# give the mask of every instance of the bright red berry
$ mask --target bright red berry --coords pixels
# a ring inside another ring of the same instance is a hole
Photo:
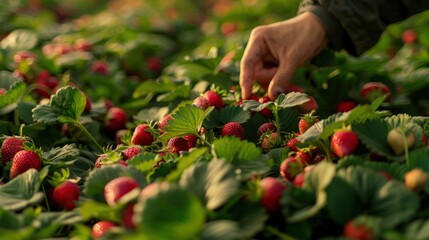
[[[207,90],[203,95],[203,97],[207,99],[210,106],[214,106],[216,109],[220,109],[222,108],[224,103],[223,102],[222,96],[214,91],[210,90]]]
[[[15,136],[8,136],[3,142],[1,148],[1,156],[3,163],[5,163],[9,161],[13,158],[15,154],[21,150],[23,150],[23,146],[26,141],[28,141],[24,138]]]
[[[93,225],[92,232],[91,232],[93,239],[97,239],[101,238],[104,234],[110,230],[110,229],[118,226],[117,224],[109,221],[99,221]]]
[[[134,145],[129,147],[123,151],[122,150],[122,154],[124,158],[124,160],[128,160],[131,159],[138,154],[143,152],[143,148],[142,147],[138,145]]]
[[[93,63],[91,67],[92,72],[97,74],[104,75],[108,75],[110,70],[109,69],[108,63],[104,61],[100,60],[93,62]]]
[[[272,115],[272,111],[268,108],[266,108],[262,109],[259,113],[263,116],[266,117],[270,117]],[[267,96],[262,96],[262,97],[258,99],[259,103],[266,103],[271,101],[271,99]]]
[[[165,115],[163,118],[162,117],[158,123],[158,129],[159,133],[163,133],[164,132],[163,128],[167,126],[169,126],[169,125],[168,121],[174,118],[173,117],[171,114],[167,114],[169,115]]]
[[[407,29],[402,33],[401,38],[404,44],[412,44],[416,42],[417,40],[417,34],[415,30],[411,29]]]
[[[316,117],[311,114],[313,113],[308,113],[310,114],[306,114],[299,120],[298,125],[299,133],[302,134],[305,132],[312,126],[320,120]]]
[[[280,170],[279,168],[280,174],[284,179],[285,179],[291,182],[293,182],[294,179],[296,175],[302,172],[303,172],[304,166],[302,162],[297,159],[293,156],[292,156],[283,160],[281,164],[280,165]]]
[[[51,95],[54,91],[59,85],[59,81],[57,77],[53,76],[51,76],[49,72],[45,70],[43,70],[36,76],[35,80],[36,86],[36,92],[42,97],[46,98],[50,98]]]
[[[65,181],[59,185],[54,188],[53,194],[52,196],[55,203],[67,210],[71,210],[75,208],[76,207],[76,203],[75,202],[79,200],[80,192],[79,186],[75,183],[69,181]]]
[[[153,143],[154,139],[153,135],[152,134],[149,130],[150,130],[150,126],[146,124],[140,124],[135,128],[131,139],[131,143],[137,145],[145,146],[146,145],[150,145]]]
[[[368,82],[363,85],[360,92],[361,97],[366,100],[370,101],[374,101],[375,99],[384,95],[386,95],[385,102],[389,102],[391,98],[391,92],[388,86],[385,84],[381,82]]]
[[[40,170],[42,165],[42,161],[40,157],[36,152],[29,150],[21,150],[15,154],[12,160],[12,163],[10,171],[10,178],[14,178],[19,175],[32,168],[37,169],[35,170]]]
[[[122,177],[118,177],[110,181],[105,185],[104,190],[104,196],[106,201],[109,206],[113,206],[126,194],[135,189],[139,187],[139,183],[134,178],[126,176]]]
[[[227,122],[223,127],[221,131],[221,135],[224,136],[234,136],[240,138],[242,141],[245,137],[245,134],[244,129],[239,122]]]
[[[266,123],[261,124],[258,129],[257,132],[258,137],[260,137],[264,134],[270,132],[274,132],[276,131],[276,127],[274,123],[270,122],[266,122]]]
[[[262,195],[260,199],[260,204],[270,213],[274,213],[279,211],[281,207],[280,202],[283,193],[286,189],[286,185],[282,183],[279,179],[272,177],[266,177],[260,180],[260,187],[262,191]]]
[[[352,100],[345,100],[340,102],[339,102],[337,106],[336,107],[336,112],[347,112],[351,110],[357,106],[358,104],[358,103]]]
[[[105,127],[110,134],[114,134],[118,131],[126,128],[126,123],[128,120],[128,116],[124,109],[117,107],[113,107],[109,109],[108,108],[105,119],[106,123]]]
[[[303,184],[305,179],[305,172],[300,172],[302,173],[298,173],[295,177],[293,181],[293,184],[297,187],[302,187]]]
[[[357,136],[352,130],[343,129],[337,131],[333,134],[331,138],[330,145],[332,149],[337,156],[341,158],[348,155],[352,154],[356,149],[358,145],[359,141],[359,140]]]
[[[189,149],[195,147],[198,139],[198,137],[193,134],[189,134],[182,137],[186,140],[187,140],[189,147]]]
[[[349,221],[344,227],[343,235],[346,239],[363,240],[370,240],[374,239],[374,235],[371,229],[370,229],[364,224],[357,224],[353,221]]]
[[[124,207],[124,208],[122,211],[122,216],[121,214],[123,224],[126,228],[131,229],[135,229],[136,227],[136,225],[133,220],[134,216],[134,208],[135,204],[131,203]]]
[[[182,151],[188,151],[189,149],[189,144],[187,140],[181,137],[172,137],[168,142],[167,147],[169,152],[174,153],[178,153]]]
[[[298,137],[293,137],[289,139],[286,144],[286,148],[287,146],[290,150],[295,152],[298,151],[298,147],[296,146],[299,142],[297,138]]]

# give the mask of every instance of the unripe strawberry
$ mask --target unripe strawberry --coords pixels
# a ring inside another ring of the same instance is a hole
[[[8,136],[3,142],[1,148],[1,156],[3,163],[5,163],[9,161],[13,158],[16,153],[23,149],[24,144],[27,140],[24,138],[16,136]]]
[[[204,110],[208,108],[210,105],[208,101],[205,97],[201,96],[199,96],[195,98],[193,102],[193,105],[197,106],[199,108]]]
[[[153,135],[152,134],[149,130],[150,130],[150,126],[146,124],[139,124],[134,130],[131,140],[131,143],[137,145],[145,146],[146,145],[150,145],[153,143],[154,139]]]
[[[260,186],[262,193],[260,200],[260,202],[261,206],[265,208],[269,213],[275,213],[279,211],[281,209],[280,200],[284,191],[285,189],[286,191],[286,185],[282,183],[279,179],[272,177],[266,177],[260,180]]]
[[[262,137],[260,145],[263,150],[268,150],[276,146],[280,143],[280,139],[278,133],[276,132],[272,132],[270,133],[262,136]]]
[[[188,151],[189,149],[189,144],[187,140],[181,137],[173,137],[168,141],[167,148],[169,152],[174,153],[179,153],[183,151]]]
[[[417,191],[416,192],[423,190],[426,186],[426,184],[428,180],[428,176],[425,172],[418,168],[415,168],[405,174],[405,184],[407,188],[413,191]]]
[[[387,141],[389,145],[396,155],[401,155],[404,153],[405,149],[405,141],[406,143],[408,148],[411,148],[414,144],[415,138],[414,140],[414,135],[411,133],[409,133],[405,140],[401,132],[402,131],[397,128],[390,130],[387,136]]]
[[[223,127],[221,131],[221,135],[224,136],[234,136],[242,140],[245,138],[245,134],[244,129],[239,123],[235,122],[227,122]]]
[[[93,239],[98,239],[100,238],[107,232],[111,229],[118,226],[117,224],[109,221],[99,221],[93,225],[91,234],[92,234]]]
[[[216,109],[220,109],[222,108],[224,103],[223,102],[222,96],[215,92],[216,91],[208,90],[203,95],[203,97],[207,99],[210,106],[214,106]]]
[[[125,176],[123,177],[118,177],[110,181],[105,185],[104,190],[104,196],[106,201],[109,206],[113,206],[126,194],[135,189],[139,188],[139,184],[134,178]]]
[[[337,131],[333,134],[331,138],[330,145],[335,154],[339,157],[342,158],[345,156],[352,154],[356,149],[358,145],[359,141],[359,140],[356,134],[351,130],[346,129],[342,129]]]
[[[80,193],[79,186],[75,183],[68,181],[66,181],[55,187],[52,196],[54,202],[60,206],[67,210],[71,210],[75,208],[76,206],[75,202],[79,200]]]
[[[32,168],[33,168],[39,171],[41,169],[42,163],[41,157],[35,152],[30,150],[21,150],[15,154],[12,160],[12,163],[10,171],[10,178],[14,178]]]

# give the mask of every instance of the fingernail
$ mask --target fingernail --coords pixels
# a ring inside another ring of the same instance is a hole
[[[273,97],[277,98],[278,96],[284,92],[284,90],[279,87],[277,87],[273,90],[274,96]]]

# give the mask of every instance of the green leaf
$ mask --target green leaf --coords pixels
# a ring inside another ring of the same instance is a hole
[[[239,184],[235,177],[232,166],[223,160],[213,159],[209,163],[203,162],[196,163],[184,171],[179,181],[180,185],[195,193],[205,204],[210,211],[218,208],[227,202],[231,197],[237,193]]]
[[[156,154],[148,152],[144,152],[143,154],[139,154],[127,161],[128,165],[133,166],[138,170],[143,173],[144,173],[148,172],[152,170],[154,165],[156,162]]]
[[[225,124],[229,122],[237,122],[241,124],[246,122],[250,117],[250,113],[246,111],[244,111],[241,107],[237,106],[227,106],[223,108],[222,108],[220,112],[220,120],[222,124]]]
[[[168,176],[167,174],[166,180],[172,182],[177,181],[185,170],[186,169],[199,160],[208,150],[207,148],[200,148],[193,150],[190,152],[184,154],[184,155],[177,159],[178,163],[176,169],[172,171]]]
[[[262,175],[268,173],[271,169],[272,171],[271,163],[271,159],[264,155],[261,155],[260,157],[247,161],[237,161],[232,163],[234,170],[235,173],[238,180],[243,181],[247,180],[251,177],[255,175]]]
[[[122,176],[130,176],[136,179],[139,183],[140,187],[146,186],[145,177],[141,173],[134,168],[129,166],[127,167],[117,164],[114,165],[107,165],[100,168],[96,168],[90,172],[84,185],[83,192],[87,197],[100,202],[105,202],[104,195],[104,187],[109,181]]]
[[[217,139],[213,142],[212,147],[212,154],[218,158],[224,159],[228,162],[232,163],[237,161],[249,161],[259,157],[262,153],[262,150],[253,143],[246,141],[242,141],[238,138],[234,137],[222,137],[224,138]]]
[[[411,169],[415,168],[419,168],[428,173],[429,173],[429,148],[419,148],[421,149],[417,149],[410,152],[409,159],[409,168]]]
[[[262,208],[259,202],[250,202],[243,200],[238,202],[230,209],[228,211],[231,215],[232,219],[238,222],[241,233],[241,238],[252,238],[256,234],[261,231],[262,231],[269,217],[264,208]]]
[[[10,84],[10,88],[9,85],[5,94],[1,95],[0,96],[0,115],[6,114],[14,110],[18,105],[18,104],[25,93],[26,88],[26,84],[20,80],[18,79],[14,79],[14,77],[10,76],[8,76],[5,72],[1,72],[0,75],[0,80],[3,81],[7,81],[9,80],[3,78],[5,78],[12,79],[13,83]]]
[[[77,148],[75,144],[69,144],[61,147],[53,148],[49,151],[43,153],[43,159],[49,160],[50,164],[70,165],[74,163],[77,159],[80,153],[79,149]]]
[[[195,106],[190,104],[186,104],[178,109],[175,113],[172,114],[173,119],[169,120],[169,125],[163,128],[166,133],[160,136],[161,139],[165,139],[167,140],[173,137],[178,136],[183,136],[189,134],[199,135],[198,133],[203,121],[209,113],[213,108],[209,108],[205,110],[205,111]]]
[[[291,93],[284,94],[280,94],[274,103],[279,108],[289,108],[301,105],[302,104],[309,101],[310,99],[306,93],[294,92],[289,92]]]
[[[405,237],[408,239],[429,239],[429,220],[425,219],[423,220],[416,220],[409,224],[406,229],[404,239]]]
[[[109,220],[115,222],[116,222],[120,221],[120,217],[117,211],[114,211],[114,209],[106,204],[91,200],[86,200],[79,206],[78,210],[79,214],[81,217],[83,221],[88,221],[95,218],[98,219]]]
[[[79,211],[70,211],[66,212],[62,211],[63,212],[43,212],[37,217],[36,222],[41,224],[41,226],[58,225],[72,225],[78,223],[82,221],[82,217]]]
[[[45,105],[41,104],[37,105],[33,110],[33,119],[40,122],[47,123],[58,123],[56,122],[66,123],[70,122],[77,121],[83,112],[85,108],[86,102],[86,97],[79,89],[68,86],[60,88],[55,95],[52,95],[49,104]]]
[[[13,211],[22,209],[30,205],[38,204],[44,198],[44,194],[38,190],[40,189],[41,181],[38,171],[34,169],[30,169],[25,172],[21,174],[4,185],[0,186],[0,205],[6,210],[11,210]]]
[[[15,213],[5,210],[2,206],[0,209],[0,229],[9,229],[18,230],[21,226],[22,225],[17,215]]]
[[[258,112],[264,109],[265,108],[269,107],[269,106],[274,104],[274,102],[270,101],[265,103],[261,103],[257,101],[253,100],[243,100],[242,107],[243,110],[247,111],[251,111]]]
[[[231,240],[238,239],[242,238],[241,232],[239,227],[239,223],[235,221],[229,220],[214,220],[216,221],[211,221],[206,224],[205,224],[204,228],[201,233],[200,237],[204,240],[216,240],[220,239]]]
[[[3,39],[0,43],[1,48],[7,49],[18,50],[27,50],[31,49],[37,45],[38,41],[38,36],[34,31],[30,30],[21,29],[17,29],[8,34],[8,36]]]
[[[161,188],[150,197],[141,197],[135,206],[135,213],[134,218],[138,224],[138,232],[142,234],[148,239],[194,239],[202,229],[206,218],[204,207],[195,195],[187,190],[175,184],[169,184],[165,187]]]

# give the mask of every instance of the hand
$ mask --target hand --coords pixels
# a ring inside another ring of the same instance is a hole
[[[294,74],[296,69],[315,56],[328,42],[326,30],[317,17],[310,13],[306,12],[288,20],[268,25],[260,26],[253,29],[250,35],[248,44],[244,52],[240,65],[240,84],[242,91],[242,98],[247,99],[252,93],[252,88],[255,81],[259,81],[261,84],[268,85],[268,97],[273,100],[277,98],[279,94],[284,92]]]

